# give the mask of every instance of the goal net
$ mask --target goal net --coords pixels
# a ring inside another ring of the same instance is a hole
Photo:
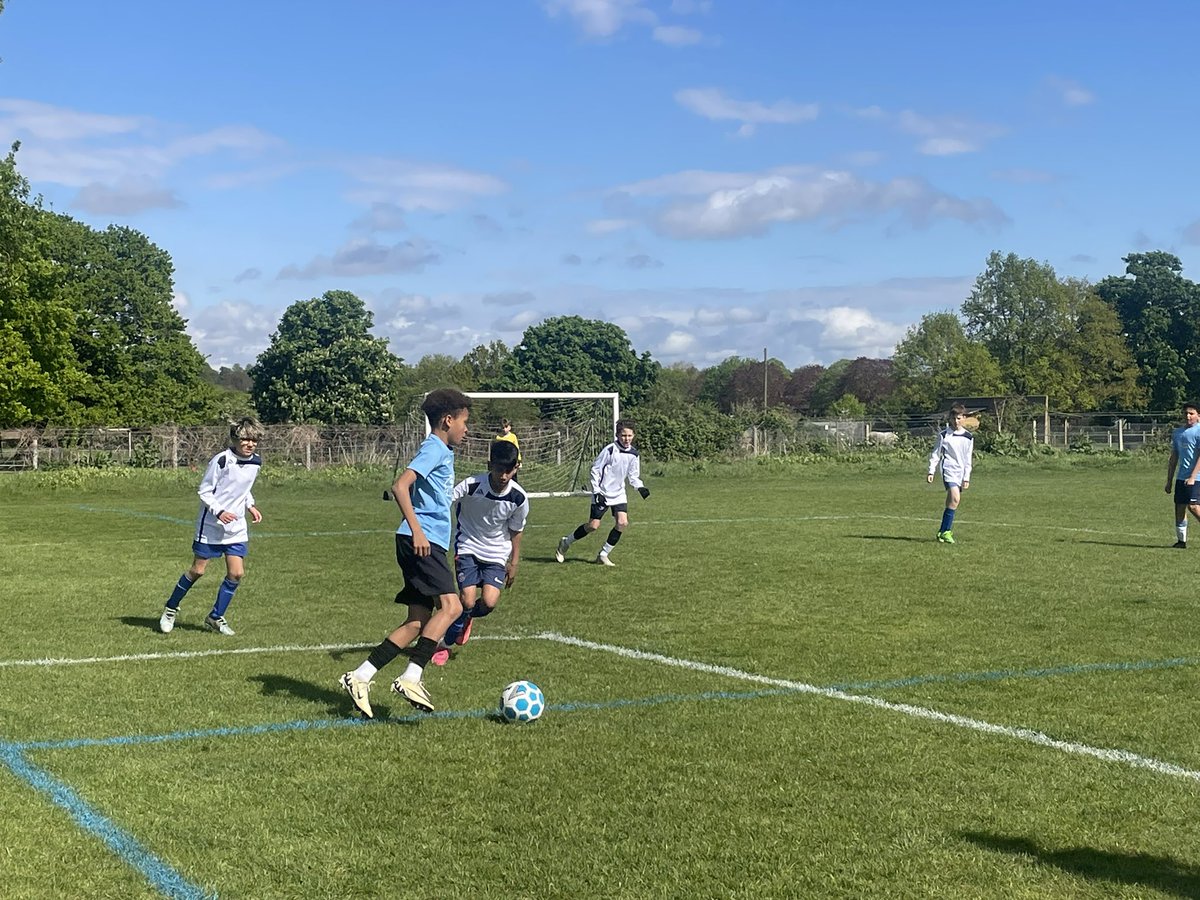
[[[461,478],[473,473],[486,471],[491,443],[501,431],[501,421],[507,419],[519,442],[521,467],[515,478],[531,497],[589,495],[590,466],[602,449],[614,440],[615,426],[620,414],[618,393],[464,392],[473,399],[467,439],[455,451],[456,477]],[[424,419],[418,405],[414,415]]]

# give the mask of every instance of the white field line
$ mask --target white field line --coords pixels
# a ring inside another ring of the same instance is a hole
[[[535,637],[572,646],[615,654],[622,657],[722,676],[871,707],[988,734],[1010,738],[1068,753],[1149,770],[1159,774],[1200,782],[1200,771],[1123,750],[1097,747],[1076,742],[1060,740],[1030,729],[1000,725],[981,720],[912,705],[892,702],[864,695],[858,695],[806,683],[764,676],[736,669],[584,640],[552,632],[541,632]]]
[[[226,648],[192,651],[159,652],[82,658],[0,659],[0,668],[31,667],[52,667],[121,662],[135,662],[159,660],[175,661],[217,656],[337,651],[374,648],[378,641],[339,644],[283,645],[260,647]],[[472,640],[522,640],[521,636],[478,635]]]

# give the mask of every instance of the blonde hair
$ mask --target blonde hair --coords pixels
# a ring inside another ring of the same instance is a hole
[[[230,424],[230,440],[232,444],[242,440],[248,440],[261,441],[264,434],[264,428],[258,420],[252,417],[245,417]]]

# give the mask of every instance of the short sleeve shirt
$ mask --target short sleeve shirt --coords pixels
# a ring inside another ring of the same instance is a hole
[[[425,536],[431,543],[446,549],[450,547],[451,531],[451,502],[454,480],[454,454],[447,444],[436,435],[430,434],[425,440],[407,467],[417,473],[417,477],[411,488],[410,494],[415,514]],[[405,519],[398,528],[396,533],[410,535],[412,531]]]

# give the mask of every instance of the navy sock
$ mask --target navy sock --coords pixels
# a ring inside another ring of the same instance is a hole
[[[948,531],[952,529],[953,522],[955,515],[955,510],[948,508],[944,510],[940,529],[939,530],[943,532]]]
[[[233,598],[233,596],[240,583],[227,577],[221,583],[214,606],[210,615],[215,618],[223,616]]]
[[[179,580],[166,604],[167,608],[177,610],[186,594],[195,582],[189,580],[185,572]]]
[[[481,601],[480,601],[471,609],[471,616],[474,618],[480,618],[488,615],[493,611],[494,607],[490,607]]]

